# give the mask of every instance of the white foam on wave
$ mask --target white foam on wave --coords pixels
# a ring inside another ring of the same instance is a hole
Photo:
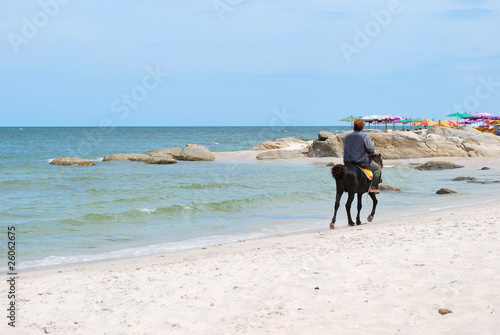
[[[139,211],[144,212],[149,214],[153,213],[158,209],[156,208],[138,208]]]
[[[128,248],[115,251],[94,254],[78,255],[54,256],[50,256],[40,260],[26,261],[19,264],[18,269],[31,269],[60,266],[85,263],[112,260],[161,254],[203,247],[219,244],[224,244],[241,241],[239,240],[262,238],[268,236],[267,234],[255,232],[238,235],[216,235],[175,242],[170,242],[134,248]]]

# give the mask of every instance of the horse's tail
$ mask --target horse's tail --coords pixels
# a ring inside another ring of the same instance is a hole
[[[332,175],[336,180],[340,180],[343,179],[346,173],[346,169],[345,165],[339,164],[335,165],[334,165],[331,170]]]

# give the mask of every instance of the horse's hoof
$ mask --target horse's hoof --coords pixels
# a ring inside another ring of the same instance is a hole
[[[362,225],[362,222],[356,222],[356,225]]]
[[[347,224],[350,226],[355,226],[355,223],[353,222],[351,223]]]
[[[330,228],[331,230],[335,229],[335,227],[334,223],[330,223]]]
[[[372,214],[371,216],[370,214],[367,219],[369,221],[367,222],[372,222],[373,218]]]

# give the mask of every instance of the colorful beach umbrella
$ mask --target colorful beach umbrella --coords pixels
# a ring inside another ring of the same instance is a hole
[[[424,121],[426,120],[422,119],[417,118],[413,119],[409,118],[411,119],[404,119],[397,121],[404,124],[402,125],[409,123],[410,123],[410,131],[411,129],[411,125],[417,122],[426,122]],[[404,130],[404,127],[403,128]]]
[[[455,121],[449,120],[445,120],[443,121],[439,121],[439,125],[441,126],[448,127],[453,127],[457,126],[457,123]]]
[[[445,116],[453,117],[462,118],[466,118],[475,117],[475,115],[467,113],[454,113],[452,114],[451,114]]]
[[[358,120],[356,119],[360,119],[363,117],[355,117],[351,115],[351,116],[338,120],[341,121],[350,121],[352,122]]]
[[[416,122],[412,124],[415,125],[428,127],[426,126],[434,126],[438,125],[437,123],[429,119],[425,118],[424,118],[422,122]]]
[[[368,123],[369,123],[369,128],[371,124],[372,123],[376,121],[382,121],[383,118],[379,115],[368,115],[363,117],[362,116],[362,120]]]
[[[344,121],[351,122],[351,128],[352,126],[354,121],[355,121],[362,118],[363,117],[355,117],[351,115],[351,116],[338,120],[340,121]]]
[[[472,118],[476,117],[475,115],[467,113],[452,113],[454,114],[445,115],[451,117],[456,117],[457,119],[457,124],[460,117],[460,119],[467,118]]]

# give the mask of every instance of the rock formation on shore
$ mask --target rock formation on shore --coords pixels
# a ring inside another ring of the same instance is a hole
[[[187,144],[185,148],[182,151],[179,157],[179,160],[188,161],[211,161],[215,160],[215,156],[210,152],[208,148],[197,144]]]
[[[418,131],[393,131],[383,132],[379,130],[366,130],[375,145],[376,152],[382,154],[383,159],[421,158],[424,157],[490,157],[500,155],[500,137],[489,133],[483,133],[471,128],[459,129],[455,129],[440,127],[435,127]],[[309,148],[308,157],[342,157],[344,138],[349,132],[338,134],[322,131]]]
[[[259,143],[252,148],[252,150],[268,150],[281,149],[298,150],[303,149],[308,147],[312,142],[311,140],[305,140],[293,137],[287,137],[285,138],[276,138],[276,139]]]
[[[119,161],[123,160],[140,161],[144,162],[146,160],[152,156],[146,155],[148,154],[133,153],[129,153],[127,154],[119,154],[105,155],[103,159],[103,161]]]
[[[169,148],[157,150],[154,150],[146,152],[144,154],[155,157],[155,156],[159,156],[160,157],[166,154],[168,154],[172,156],[173,158],[178,159],[181,155],[182,149],[179,147],[173,147]]]
[[[174,164],[178,162],[174,157],[169,154],[164,154],[160,156],[153,156],[149,158],[145,161],[145,164]]]
[[[299,158],[303,158],[305,157],[305,153],[300,151],[301,150],[269,150],[271,151],[266,151],[260,154],[256,157],[258,160],[277,159],[288,159]]]
[[[139,162],[143,162],[147,164],[172,164],[177,162],[177,160],[190,161],[211,161],[215,159],[215,156],[206,147],[196,144],[187,144],[185,148],[175,147],[168,148],[157,150],[153,150],[143,153],[115,154],[105,156],[103,161],[110,161],[127,160]]]
[[[176,147],[150,151],[143,153],[127,153],[104,155],[103,162],[127,160],[137,162],[143,162],[146,164],[174,164],[178,162],[178,160],[191,161],[211,161],[215,159],[215,156],[206,147],[196,144],[189,144],[183,149]],[[56,158],[50,163],[56,165],[95,165],[95,163],[89,160],[78,158]]]

